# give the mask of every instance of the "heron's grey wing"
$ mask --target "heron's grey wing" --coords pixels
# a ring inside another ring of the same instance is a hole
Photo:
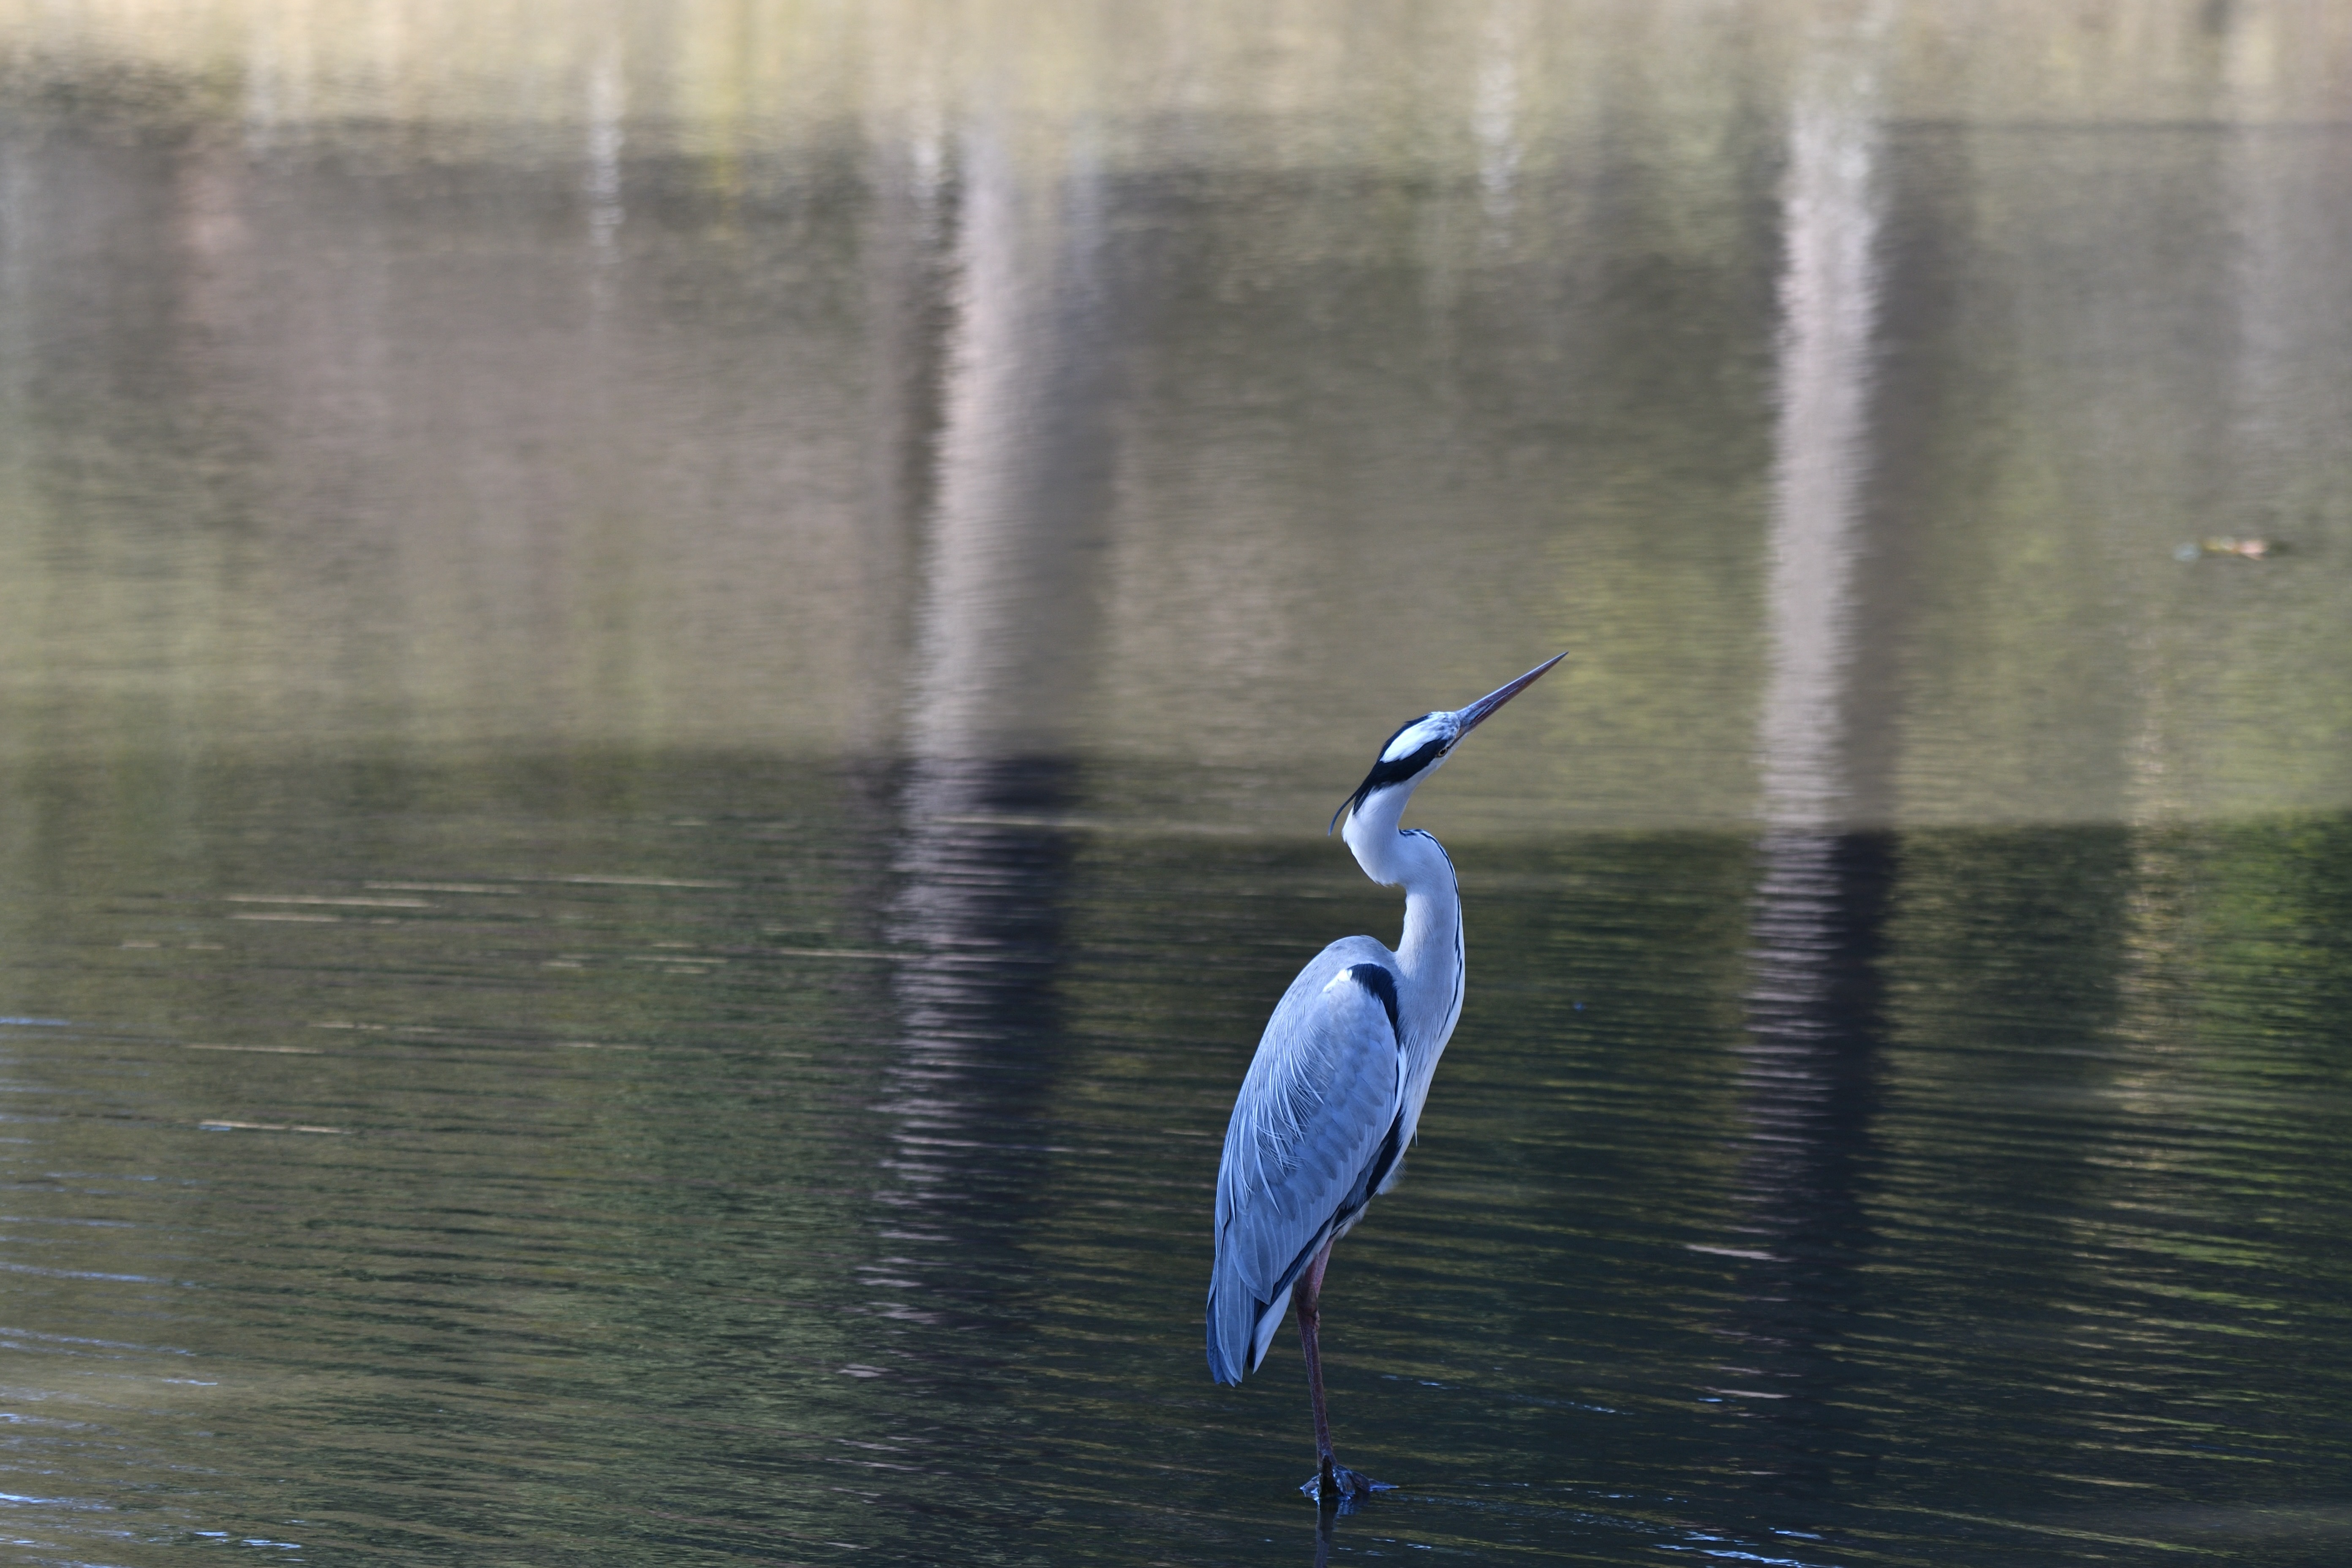
[[[1404,1066],[1394,1021],[1394,976],[1382,965],[1360,963],[1341,969],[1318,989],[1295,986],[1275,1011],[1240,1090],[1227,1132],[1218,1180],[1215,1263],[1208,1300],[1208,1346],[1213,1374],[1234,1384],[1262,1357],[1297,1278],[1339,1222],[1366,1201],[1384,1152],[1390,1161],[1403,1095]]]

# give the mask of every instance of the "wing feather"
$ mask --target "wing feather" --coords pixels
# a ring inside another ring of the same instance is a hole
[[[1403,1096],[1403,1060],[1393,1019],[1393,980],[1384,970],[1360,979],[1338,943],[1303,973],[1274,1012],[1237,1098],[1224,1143],[1216,1205],[1216,1260],[1209,1293],[1208,1338],[1212,1372],[1223,1382],[1235,1382],[1263,1356],[1299,1275],[1334,1230],[1367,1201],[1381,1155],[1396,1124]],[[1375,986],[1387,979],[1387,1005]]]

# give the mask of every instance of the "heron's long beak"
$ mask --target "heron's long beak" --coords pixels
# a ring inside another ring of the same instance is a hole
[[[1384,760],[1376,763],[1365,780],[1335,813],[1327,832],[1335,831],[1341,817],[1360,805],[1370,792],[1385,784],[1395,784],[1425,776],[1469,731],[1567,656],[1564,651],[1453,714],[1458,726],[1443,746],[1433,740],[1424,744],[1414,755],[1393,763]]]
[[[1565,649],[1562,654],[1557,655],[1456,712],[1461,724],[1457,735],[1465,735],[1536,680],[1567,656]]]

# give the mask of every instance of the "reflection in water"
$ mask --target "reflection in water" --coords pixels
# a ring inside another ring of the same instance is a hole
[[[916,632],[918,644],[890,940],[909,950],[894,986],[901,1037],[881,1109],[893,1120],[890,1203],[903,1211],[895,1241],[952,1246],[957,1278],[1004,1279],[1018,1269],[1001,1240],[1017,1231],[1022,1193],[1042,1151],[1008,1146],[1005,1130],[1034,1125],[1056,1066],[1046,1042],[1059,1035],[1055,982],[1069,942],[1062,925],[1075,845],[1058,819],[1075,804],[1077,731],[1097,631],[1095,584],[1108,500],[1102,371],[1108,320],[1101,291],[1102,198],[1080,160],[1044,191],[1024,178],[999,136],[984,128],[965,143],[954,255],[952,317]],[[905,1288],[906,1258],[877,1266],[876,1284]],[[930,228],[931,200],[919,195],[916,214]],[[935,188],[915,156],[918,192]]]
[[[306,0],[0,1],[0,1435],[20,1554],[158,1568],[236,1539],[320,1563],[1278,1563],[1363,1557],[1633,1562],[1675,1548],[1790,1561],[2068,1565],[2142,1540],[2282,1568],[2343,1558],[2347,1314],[2351,1200],[2351,512],[2345,508],[2349,7],[2152,0],[2113,26],[2097,7],[1903,7],[1885,45],[1817,46],[1853,0],[1740,7],[1495,0],[1453,8],[602,4],[567,9]],[[1315,830],[1400,671],[1489,668],[1565,616],[1580,650],[1549,699],[1564,743],[1492,752],[1447,784],[1490,984],[1433,1142],[1349,1331],[1351,1420],[1421,1488],[1323,1532],[1290,1487],[1296,1387],[1210,1389],[1193,1327],[1216,1138],[1254,1033],[1303,951],[1388,913]],[[2279,533],[2285,554],[2178,565],[2173,547],[2208,531]],[[1705,1542],[1691,1522],[1748,1518],[1833,1539]]]
[[[1848,796],[1841,766],[1863,484],[1865,480],[1871,339],[1876,293],[1874,258],[1878,228],[1874,195],[1877,132],[1868,78],[1856,69],[1842,77],[1823,67],[1820,82],[1791,107],[1782,216],[1785,258],[1779,295],[1781,311],[1774,494],[1767,591],[1770,661],[1758,742],[1766,819],[1778,830],[1820,830],[1839,821]]]
[[[1847,1378],[1840,1344],[1860,1315],[1862,1286],[1856,1272],[1873,1240],[1863,1197],[1872,1159],[1872,1120],[1877,1105],[1875,1053],[1881,1037],[1880,934],[1895,869],[1891,838],[1879,834],[1768,834],[1750,931],[1753,962],[1747,1037],[1740,1046],[1745,1148],[1734,1191],[1739,1308],[1723,1331],[1738,1347],[1720,1392],[1761,1426],[1742,1441],[1739,1462],[1776,1499],[1820,1505],[1857,1460],[1838,1395]]]
[[[1784,262],[1769,605],[1771,659],[1758,737],[1765,821],[1750,928],[1751,979],[1739,1072],[1747,1130],[1735,1188],[1738,1310],[1720,1331],[1738,1347],[1717,1396],[1736,1402],[1750,1423],[1737,1464],[1778,1501],[1821,1508],[1854,1457],[1838,1394],[1846,1379],[1838,1345],[1861,1307],[1856,1269],[1872,1239],[1861,1194],[1874,1107],[1874,1055],[1880,1026],[1875,963],[1893,867],[1886,838],[1842,829],[1854,808],[1853,668],[1868,438],[1871,344],[1877,296],[1878,117],[1866,58],[1825,55],[1791,110],[1783,203]],[[1816,1522],[1811,1513],[1765,1523]]]
[[[923,560],[908,744],[917,758],[1070,755],[1076,750],[1100,623],[1098,576],[1108,531],[1111,453],[1107,395],[1110,308],[1104,293],[1105,197],[1076,135],[1057,177],[1040,180],[1024,170],[1000,135],[976,131],[964,144],[953,320],[938,450],[934,516]]]
[[[625,140],[625,79],[619,47],[611,45],[597,59],[588,82],[586,169],[583,190],[588,204],[591,249],[594,261],[602,265],[614,260],[623,217],[622,160]]]
[[[1075,847],[1070,832],[1044,820],[1066,814],[1075,800],[1073,768],[1049,759],[916,763],[901,796],[904,821],[894,865],[900,886],[887,930],[891,942],[911,951],[898,965],[893,992],[900,1035],[878,1108],[890,1121],[889,1184],[877,1196],[893,1210],[884,1258],[866,1271],[877,1289],[940,1289],[940,1270],[950,1271],[961,1289],[1018,1275],[1017,1245],[1027,1190],[1044,1162],[1025,1130],[1038,1126],[1057,1061],[1050,1044],[1063,1033],[1055,984],[1068,944],[1063,919]],[[940,1248],[919,1262],[906,1256],[909,1245]],[[931,1272],[930,1280],[908,1277],[909,1268]]]
[[[1517,121],[1519,110],[1523,20],[1521,0],[1492,0],[1480,28],[1472,123],[1477,152],[1477,177],[1486,222],[1496,231],[1507,231],[1515,205],[1515,191],[1524,153]]]

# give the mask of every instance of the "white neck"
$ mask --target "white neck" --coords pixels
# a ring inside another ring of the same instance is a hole
[[[1376,884],[1403,887],[1407,900],[1402,932],[1396,952],[1400,973],[1399,1024],[1409,1058],[1408,1136],[1437,1062],[1459,1016],[1465,972],[1460,900],[1453,866],[1436,839],[1424,833],[1401,831],[1397,824],[1414,786],[1402,784],[1378,791],[1350,813],[1341,834],[1363,870]]]

